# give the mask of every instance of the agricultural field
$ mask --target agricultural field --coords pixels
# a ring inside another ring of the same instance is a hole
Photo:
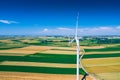
[[[69,43],[69,39],[65,37],[32,37],[20,36],[14,37],[7,37],[1,38],[0,36],[0,80],[75,80],[76,76],[75,77],[76,71],[76,49],[75,40],[70,46]],[[82,63],[87,72],[91,75],[87,76],[87,80],[119,80],[120,78],[120,68],[119,70],[120,64],[120,45],[117,43],[109,43],[111,44],[102,43],[102,41],[97,41],[97,39],[86,39],[81,41],[81,53],[83,53],[82,51],[85,50],[85,53],[82,60]],[[84,74],[86,74],[84,70],[80,67],[80,78],[82,78]]]
[[[109,47],[109,44],[106,44],[104,48],[96,49],[85,49],[86,53],[83,60],[82,61],[83,64],[86,69],[89,73],[93,74],[96,79],[99,80],[119,80],[120,78],[120,45],[110,45]]]

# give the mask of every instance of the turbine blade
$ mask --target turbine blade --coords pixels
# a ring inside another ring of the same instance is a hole
[[[69,46],[72,42],[73,44],[73,41],[76,39],[72,39],[69,43]]]
[[[73,39],[69,42],[71,43],[75,40]]]

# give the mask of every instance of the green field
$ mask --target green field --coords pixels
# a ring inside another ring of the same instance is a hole
[[[21,43],[0,43],[0,50],[5,50],[9,49],[20,48],[28,46],[28,45]]]
[[[44,53],[40,54],[38,53],[36,54],[24,56],[0,56],[0,61],[19,61],[32,62],[43,62],[56,63],[63,63],[66,64],[64,63],[75,64],[76,62],[76,55],[69,55],[65,54],[67,55],[55,54],[42,54]]]
[[[107,47],[102,49],[85,49],[86,52],[100,52],[113,51],[120,51],[120,45],[116,45],[118,46]]]
[[[55,74],[74,74],[75,76],[76,72],[76,68],[61,68],[47,67],[34,67],[28,66],[30,67],[26,66],[11,66],[7,65],[9,66],[5,65],[0,65],[0,71],[11,71],[15,72],[13,71],[18,72],[25,72],[38,73],[42,73]],[[80,70],[80,74],[83,74],[84,76],[85,72],[81,69]]]

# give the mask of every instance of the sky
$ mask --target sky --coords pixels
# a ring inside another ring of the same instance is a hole
[[[83,36],[86,35],[120,35],[120,0],[0,0],[0,35],[74,35],[75,30],[77,13],[79,12],[79,25],[78,34]]]

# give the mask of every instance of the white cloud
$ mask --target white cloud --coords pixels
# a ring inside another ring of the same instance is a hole
[[[105,30],[109,30],[113,28],[109,27],[99,27],[98,29]]]
[[[63,30],[73,30],[70,28],[60,27],[56,29]]]
[[[47,32],[48,30],[46,27],[43,31],[43,32]]]
[[[120,29],[120,26],[117,26],[116,29]]]
[[[100,27],[95,27],[81,28],[78,29],[78,34],[83,36],[88,35],[120,35],[120,26],[111,27],[107,26],[98,26]],[[61,27],[57,27],[59,28],[49,29],[49,31],[46,27],[41,33],[43,34],[48,35],[74,35],[75,33],[75,28],[71,28]]]
[[[0,20],[1,23],[8,24],[17,23],[19,22],[14,21],[4,20]]]

